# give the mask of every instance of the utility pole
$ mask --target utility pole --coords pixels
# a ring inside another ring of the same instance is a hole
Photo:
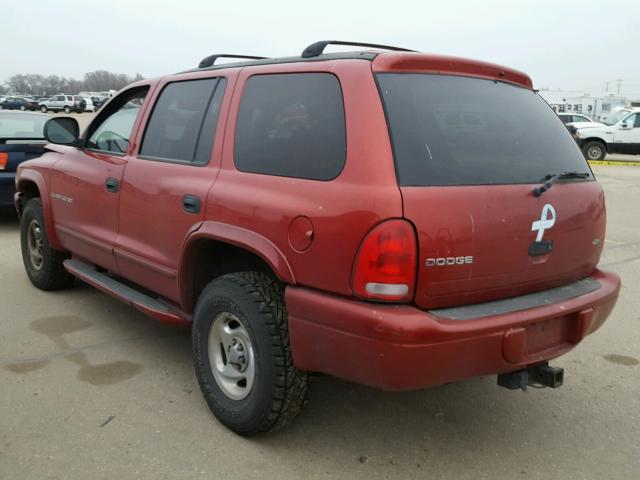
[[[608,93],[609,85],[610,82],[608,81],[606,81],[605,86],[605,93]]]
[[[623,80],[624,79],[619,79],[615,80],[617,81],[617,94],[620,95],[620,92],[621,84]]]

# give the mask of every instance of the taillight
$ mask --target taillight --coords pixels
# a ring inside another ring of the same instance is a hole
[[[1,153],[0,154],[0,171],[6,170],[8,162],[8,153],[4,152],[3,152]]]
[[[416,273],[417,243],[414,230],[410,223],[404,220],[394,219],[382,223],[375,227],[365,238],[357,254],[353,269],[352,282],[353,291],[358,296],[363,298],[387,301],[410,301],[413,297]]]

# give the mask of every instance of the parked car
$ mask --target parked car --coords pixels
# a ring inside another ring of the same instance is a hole
[[[63,111],[66,113],[76,112],[77,113],[81,113],[85,111],[86,101],[83,97],[77,95],[57,94],[44,101],[40,102],[39,107],[41,112],[45,113],[49,111]]]
[[[330,41],[307,46],[301,56],[216,65],[216,55],[205,58],[197,69],[129,85],[110,100],[81,137],[74,117],[51,118],[45,129],[49,152],[18,167],[16,206],[21,217],[21,245],[26,274],[36,287],[46,290],[68,287],[75,276],[160,321],[192,326],[194,366],[204,397],[217,419],[240,434],[250,435],[280,427],[300,413],[306,397],[309,372],[320,372],[385,390],[412,390],[480,375],[498,374],[498,383],[510,389],[562,385],[564,372],[547,362],[567,352],[600,327],[614,307],[620,287],[619,277],[596,268],[605,242],[605,197],[575,142],[523,72],[485,62],[425,54],[369,44],[338,43],[392,50],[322,53]]]
[[[604,125],[594,128],[584,128],[578,127],[576,134],[579,144],[585,157],[589,160],[602,160],[609,153],[631,154],[636,155],[640,154],[640,108],[625,108],[610,116],[609,119],[604,121]]]
[[[95,96],[91,96],[91,100],[94,106],[94,111],[98,110],[103,106],[107,99],[102,97]]]
[[[558,113],[559,118],[566,124],[572,124],[576,126],[576,128],[595,127],[604,126],[604,124],[593,120],[585,115],[578,114],[562,113]]]
[[[0,104],[0,110],[37,110],[38,106],[37,102],[33,100],[21,97],[6,97]]]
[[[0,207],[9,207],[14,205],[15,183],[15,173],[18,165],[22,162],[43,154],[45,141],[43,133],[44,124],[51,116],[36,113],[22,113],[3,111],[0,114]]]
[[[93,112],[97,110],[94,105],[92,101],[91,97],[83,97],[83,98],[85,101],[85,107],[84,111],[89,112]]]

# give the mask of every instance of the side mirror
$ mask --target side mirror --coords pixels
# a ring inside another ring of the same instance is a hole
[[[623,130],[629,130],[633,128],[633,123],[631,124],[629,124],[625,121],[623,121],[620,125],[620,129]]]
[[[48,120],[44,126],[44,136],[47,141],[54,144],[74,146],[78,142],[79,136],[79,125],[76,119],[69,117],[56,117]]]

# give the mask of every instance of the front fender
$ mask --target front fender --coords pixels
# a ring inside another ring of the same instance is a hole
[[[296,284],[294,273],[285,256],[280,249],[267,238],[255,232],[236,226],[219,222],[205,221],[187,237],[181,255],[178,276],[181,295],[182,305],[188,305],[192,286],[190,285],[195,261],[196,245],[200,240],[209,239],[237,246],[255,254],[264,260],[271,268],[280,281],[289,284]]]
[[[51,203],[50,191],[46,182],[42,174],[36,170],[25,168],[21,165],[18,170],[18,176],[16,182],[16,196],[23,196],[27,189],[27,185],[31,183],[35,184],[39,191],[45,222],[45,228],[48,240],[51,247],[57,250],[62,250],[54,225],[53,213]]]

